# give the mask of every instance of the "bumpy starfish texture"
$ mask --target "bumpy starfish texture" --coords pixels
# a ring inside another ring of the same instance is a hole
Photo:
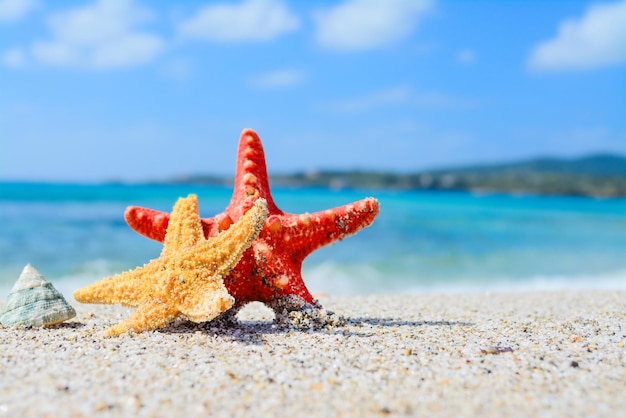
[[[139,332],[162,328],[181,315],[194,322],[203,322],[211,320],[232,307],[235,301],[224,285],[223,280],[238,263],[242,255],[249,247],[260,231],[268,214],[266,201],[260,198],[228,230],[208,239],[204,238],[199,216],[197,196],[191,195],[178,200],[174,207],[164,238],[164,246],[160,256],[142,267],[98,281],[75,292],[74,296],[77,301],[85,303],[119,303],[139,309],[127,319],[107,330],[106,335],[111,336],[118,335],[131,329]]]
[[[234,306],[239,307],[251,301],[260,301],[272,306],[280,306],[280,300],[291,300],[295,295],[311,305],[316,303],[303,281],[301,274],[302,261],[314,250],[350,235],[371,224],[379,212],[378,200],[367,198],[347,205],[310,214],[292,214],[281,211],[275,204],[270,191],[264,152],[259,136],[253,130],[247,129],[242,132],[239,145],[234,190],[230,203],[224,212],[212,218],[202,219],[202,226],[206,237],[213,236],[229,228],[259,199],[266,199],[269,213],[261,232],[236,267],[224,280],[227,289],[236,301]],[[126,209],[125,218],[128,224],[138,232],[150,238],[160,241],[164,239],[169,220],[167,213],[132,206]]]

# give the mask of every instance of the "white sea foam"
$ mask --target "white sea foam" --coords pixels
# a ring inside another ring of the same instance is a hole
[[[626,270],[583,275],[550,275],[526,277],[451,277],[445,278],[425,277],[399,271],[383,271],[370,264],[348,265],[329,261],[302,270],[305,283],[312,293],[320,292],[335,295],[392,294],[451,293],[531,291],[582,290],[626,290]],[[123,272],[134,266],[124,266],[104,260],[95,260],[85,264],[83,268],[73,273],[54,278],[54,284],[64,295],[69,296],[77,289],[108,276]]]
[[[508,277],[504,276],[490,277],[457,277],[439,278],[414,275],[407,272],[378,270],[373,265],[344,266],[333,262],[327,262],[306,269],[303,274],[307,286],[313,292],[320,292],[336,295],[381,294],[452,293],[485,292],[580,290],[626,290],[626,270],[612,271],[600,273],[565,276],[566,275],[549,275],[526,277]]]
[[[103,278],[109,276],[119,273],[129,268],[119,263],[103,259],[96,259],[84,263],[76,268],[71,272],[62,274],[58,274],[44,267],[38,269],[43,276],[59,291],[69,300],[73,300],[72,297],[73,292],[78,289]],[[18,279],[16,275],[12,282],[6,277],[9,273],[3,271],[3,279],[0,283],[0,300],[5,299],[12,286],[14,281]]]
[[[566,276],[562,275],[544,276],[536,276],[524,278],[516,277],[450,277],[446,279],[413,275],[407,272],[395,271],[384,271],[368,264],[348,265],[330,261],[304,268],[303,274],[304,280],[311,292],[339,296],[386,294],[415,294],[507,292],[571,290],[626,290],[626,270],[607,272],[594,274]],[[72,295],[75,290],[108,276],[123,272],[134,266],[126,266],[100,259],[85,263],[72,273],[61,275],[42,273],[69,301],[73,301]],[[5,300],[14,281],[4,281],[0,287],[0,300]]]

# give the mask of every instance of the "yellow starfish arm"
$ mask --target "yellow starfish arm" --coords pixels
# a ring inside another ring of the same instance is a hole
[[[83,288],[76,290],[73,295],[76,301],[83,303],[122,304],[127,306],[136,307],[141,303],[142,290],[146,286],[143,284],[150,271],[156,270],[155,259],[152,262],[141,267],[113,276],[105,278]]]
[[[210,239],[195,247],[192,251],[196,253],[199,257],[203,254],[210,254],[211,258],[207,258],[208,266],[215,276],[223,279],[239,262],[243,254],[252,244],[262,229],[264,223],[268,215],[267,203],[265,199],[257,199],[254,204],[237,222],[233,224],[226,230],[221,232],[215,237]]]
[[[149,331],[161,328],[169,324],[176,318],[178,311],[172,306],[158,299],[153,299],[143,304],[127,319],[111,327],[105,332],[105,336],[116,336],[126,332],[131,329],[137,332]]]
[[[197,323],[210,321],[229,309],[234,305],[235,300],[228,292],[221,279],[219,281],[209,276],[207,283],[212,281],[213,287],[206,284],[200,287],[190,287],[179,293],[177,303],[177,309],[188,319]]]
[[[167,255],[179,250],[192,247],[200,241],[204,241],[204,236],[199,216],[198,201],[197,195],[191,194],[186,198],[181,198],[175,204],[168,224],[167,233],[164,242],[164,247],[162,251],[162,255]]]

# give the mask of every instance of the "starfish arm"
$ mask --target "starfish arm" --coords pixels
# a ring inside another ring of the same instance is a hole
[[[229,215],[234,219],[238,219],[251,206],[253,201],[259,198],[266,199],[268,208],[270,213],[276,213],[280,211],[274,202],[271,194],[264,152],[261,141],[257,133],[251,129],[245,129],[241,132],[236,165],[236,171],[233,194],[229,206],[230,210]]]
[[[191,194],[186,198],[181,198],[175,204],[169,220],[164,243],[163,254],[168,254],[181,249],[192,247],[204,238],[200,221],[198,207],[198,200],[196,195]]]
[[[271,299],[286,295],[292,295],[300,297],[308,303],[313,303],[314,299],[305,285],[301,273],[301,260],[285,259],[281,261],[275,259],[274,262],[267,264],[264,269],[268,278],[272,278],[273,282],[274,294]]]
[[[132,314],[129,318],[111,327],[105,332],[105,336],[116,336],[128,331],[131,329],[137,332],[149,331],[161,328],[169,324],[175,319],[179,312],[172,306],[158,299],[154,299],[140,305],[136,312]]]
[[[283,221],[286,227],[283,234],[283,240],[291,243],[293,257],[302,260],[312,252],[321,247],[349,236],[370,225],[379,213],[379,202],[374,198],[367,198],[362,200],[335,208],[310,214],[294,215],[285,215]]]
[[[167,228],[169,224],[170,216],[168,213],[154,210],[137,206],[129,206],[125,212],[124,217],[129,226],[137,232],[149,238],[160,242],[164,242]],[[220,226],[217,218],[200,219],[205,237],[216,235]]]
[[[152,270],[150,264],[129,271],[100,280],[85,287],[75,291],[73,295],[76,300],[81,303],[89,303],[112,304],[120,303],[129,306],[135,307],[139,304],[146,274],[146,270]]]
[[[190,320],[197,323],[210,321],[232,307],[235,301],[233,297],[228,292],[221,278],[209,277],[204,277],[203,286],[189,286],[180,290],[176,296],[177,304],[177,309]],[[208,272],[204,271],[204,276],[208,276]]]
[[[296,260],[289,256],[284,257],[274,251],[269,243],[262,239],[257,239],[246,253],[234,271],[223,280],[230,294],[234,296],[236,301],[235,307],[242,307],[246,302],[255,301],[268,302],[277,297],[290,294],[300,297],[311,304],[314,299],[304,284],[300,271],[302,264],[300,260]]]
[[[160,242],[164,241],[167,228],[169,221],[169,214],[155,210],[134,206],[130,206],[125,210],[124,218],[130,227],[137,232],[149,238]]]
[[[231,270],[235,267],[240,260],[244,252],[249,248],[260,232],[266,219],[268,214],[266,200],[260,199],[255,202],[253,207],[249,210],[235,223],[216,237],[208,239],[205,243],[199,245],[192,251],[197,255],[193,255],[192,258],[201,259],[205,263],[215,276],[222,278],[229,274]]]

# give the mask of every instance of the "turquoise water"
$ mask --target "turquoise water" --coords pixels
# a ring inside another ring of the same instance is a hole
[[[626,200],[601,200],[582,198],[492,195],[478,196],[462,193],[332,191],[323,189],[276,189],[273,195],[281,210],[294,213],[311,212],[341,205],[372,195],[381,201],[381,213],[372,226],[340,242],[317,251],[304,262],[303,275],[310,291],[344,295],[387,293],[444,292],[584,288],[626,289]],[[31,263],[66,294],[93,281],[143,264],[160,254],[161,244],[140,236],[126,225],[122,215],[129,204],[169,211],[178,197],[193,193],[199,194],[201,215],[207,217],[222,211],[229,202],[232,189],[223,187],[142,185],[64,185],[0,183],[0,299],[4,298],[26,263]]]

